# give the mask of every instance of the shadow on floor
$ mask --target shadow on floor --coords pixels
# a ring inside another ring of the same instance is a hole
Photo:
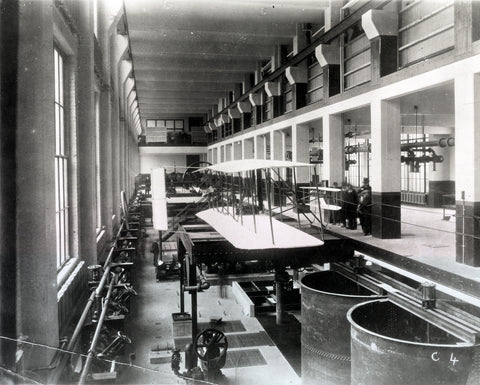
[[[283,325],[276,325],[276,318],[275,314],[264,314],[256,316],[258,320],[285,358],[289,363],[298,376],[301,376],[301,324],[292,314],[286,313]]]

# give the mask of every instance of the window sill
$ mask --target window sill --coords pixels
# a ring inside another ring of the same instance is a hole
[[[97,246],[100,241],[101,241],[105,234],[106,233],[105,226],[103,226],[97,230],[97,236],[96,238]]]
[[[58,271],[57,276],[57,289],[60,289],[67,280],[78,264],[80,262],[78,258],[71,258],[71,259],[67,261],[63,267]]]

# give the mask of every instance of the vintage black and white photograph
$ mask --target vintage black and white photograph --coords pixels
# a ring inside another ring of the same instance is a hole
[[[480,385],[480,0],[0,0],[0,385]]]

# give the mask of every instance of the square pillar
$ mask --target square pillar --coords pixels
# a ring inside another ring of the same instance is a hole
[[[401,187],[400,138],[401,130],[400,107],[399,101],[374,100],[371,105],[371,126],[372,148],[372,172],[371,176],[372,194],[372,236],[384,239],[401,238],[401,233],[401,196],[400,191]]]
[[[271,143],[271,149],[270,147],[271,155],[271,159],[274,160],[285,160],[285,139],[284,137],[285,133],[280,130],[276,130],[278,131],[273,131],[270,133]]]
[[[255,159],[266,159],[266,140],[264,135],[260,135],[255,137],[254,138],[254,153]]]
[[[212,155],[213,150],[212,149],[208,149],[207,152],[207,162],[213,163],[213,153]]]
[[[225,147],[225,161],[227,162],[233,160],[233,144],[226,144]]]
[[[344,133],[341,115],[325,115],[322,120],[323,125],[322,129],[323,143],[323,179],[327,180],[330,187],[336,181],[340,186],[344,179],[345,160],[344,151]]]
[[[286,150],[286,141],[285,137],[286,133],[280,130],[270,132],[271,143],[270,148],[270,159],[275,160],[285,160]],[[280,174],[283,178],[285,177],[286,169],[280,169]],[[272,174],[275,180],[279,178],[274,174]]]
[[[477,219],[480,215],[480,98],[480,75],[471,73],[465,73],[455,78],[455,167],[456,223],[456,258],[457,262],[476,267],[480,266],[480,223]]]
[[[254,140],[253,138],[249,138],[242,141],[242,155],[241,159],[253,159],[254,157]]]
[[[235,142],[231,145],[232,147],[232,160],[241,160],[243,155],[242,145],[242,141],[237,141],[239,142]]]
[[[220,157],[219,161],[221,162],[225,162],[226,158],[226,146],[221,146],[220,149]]]
[[[309,163],[309,129],[308,125],[298,125],[294,124],[292,127],[292,161],[296,162],[300,162]],[[298,184],[310,182],[310,176],[309,169],[305,167],[301,167],[296,169],[296,178]]]
[[[2,323],[6,314],[16,315],[16,325],[0,325],[3,333],[10,327],[12,332],[27,335],[29,341],[57,347],[60,330],[58,321],[56,248],[55,229],[55,183],[54,160],[55,149],[54,104],[54,59],[52,45],[54,38],[51,2],[33,2],[19,5],[18,28],[14,33],[18,35],[18,63],[28,63],[28,68],[19,68],[17,79],[17,115],[11,126],[6,126],[7,121],[3,121],[2,134],[11,129],[16,137],[16,158],[16,173],[2,180],[2,184],[16,184],[16,195],[7,198],[13,208],[13,218],[2,218],[5,223],[15,224],[15,205],[16,213],[17,239],[13,238],[8,240],[16,249],[16,269],[17,275],[16,298],[2,298]],[[27,346],[27,353],[23,359],[23,369],[49,365],[54,354],[52,350]],[[0,361],[10,361],[8,345],[2,340]],[[2,158],[2,168],[15,163],[15,151],[9,159]],[[13,88],[11,84],[2,83],[2,97]],[[2,51],[15,43],[13,39],[8,43],[2,38]],[[85,249],[90,249],[92,239],[85,235]],[[2,3],[2,12],[11,12],[13,8]],[[91,211],[90,207],[85,214],[88,225]],[[97,255],[84,255],[85,259],[95,259]],[[2,282],[2,294],[7,286],[8,282]],[[90,190],[85,192],[86,197],[91,198]],[[3,249],[1,259],[8,255]],[[85,116],[90,123],[91,113]],[[89,164],[89,159],[83,159],[84,163]],[[67,106],[70,99],[65,95]],[[2,191],[7,191],[6,186],[2,186]],[[70,67],[66,59],[65,68]],[[72,205],[76,203],[70,195]],[[86,190],[92,185],[87,182]],[[8,278],[3,274],[0,280]],[[70,249],[74,254],[74,244]],[[3,117],[8,113],[2,110]],[[8,21],[2,16],[2,22]],[[73,167],[69,158],[69,165]],[[7,98],[1,101],[6,103]],[[70,174],[69,185],[72,179]]]

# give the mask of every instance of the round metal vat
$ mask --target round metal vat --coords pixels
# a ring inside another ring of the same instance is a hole
[[[304,276],[301,281],[302,325],[301,337],[302,351],[302,385],[350,385],[350,328],[346,316],[349,309],[356,304],[380,297],[364,287],[334,271],[321,271]]]
[[[417,316],[399,307],[387,300],[383,299],[357,305],[348,312],[347,316],[351,326],[351,385],[446,385],[471,383],[470,373],[472,369],[472,360],[475,347],[459,339]]]

